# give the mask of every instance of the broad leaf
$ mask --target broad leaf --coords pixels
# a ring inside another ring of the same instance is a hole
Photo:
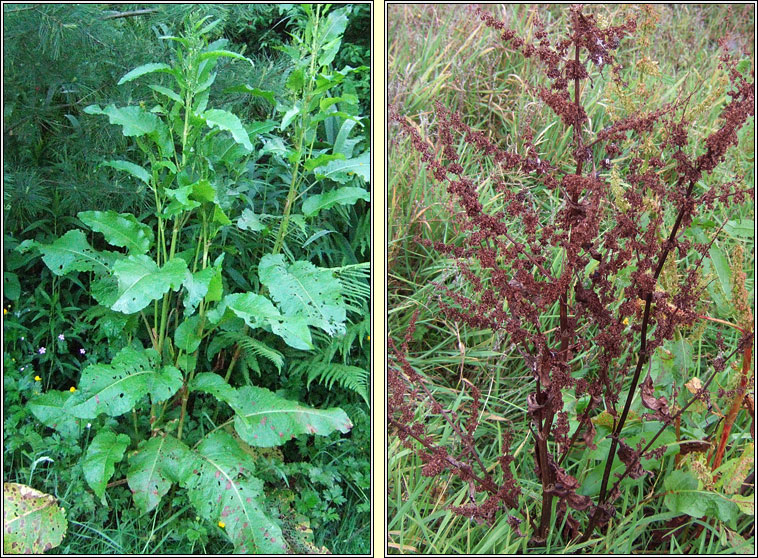
[[[128,173],[146,184],[149,184],[150,178],[150,173],[142,167],[136,164],[127,161],[119,160],[113,160],[109,161],[104,161],[99,165],[104,166],[108,166]]]
[[[244,320],[247,325],[253,328],[269,326],[272,332],[281,337],[291,347],[304,350],[308,350],[313,347],[307,321],[303,316],[283,316],[267,297],[251,293],[227,295],[223,300],[222,305]]]
[[[245,84],[224,89],[224,93],[229,93],[234,92],[241,93],[248,93],[254,96],[260,97],[265,99],[273,105],[277,104],[273,91],[265,90],[258,89]]]
[[[186,318],[176,329],[174,338],[176,347],[188,353],[192,353],[198,348],[202,338],[197,334],[200,318],[199,316],[191,316],[193,317]]]
[[[365,182],[370,183],[370,152],[367,151],[356,157],[351,159],[332,161],[326,165],[315,169],[316,177],[323,179],[329,179],[340,183],[344,183],[352,179],[353,175],[359,175]]]
[[[302,317],[311,325],[318,327],[333,336],[345,333],[346,310],[341,293],[341,285],[331,270],[318,268],[308,261],[298,261],[286,267],[283,255],[269,255],[264,255],[259,264],[259,278],[266,287],[284,315],[292,317]]]
[[[157,264],[146,255],[128,257],[115,263],[113,267],[113,272],[118,281],[118,297],[111,307],[114,310],[128,314],[138,312],[144,308],[152,301],[160,298],[171,289],[175,290],[179,289],[184,279],[187,269],[186,262],[178,257],[167,262],[162,268],[158,268]]]
[[[70,414],[67,409],[69,400],[72,396],[72,392],[66,391],[51,390],[38,396],[28,402],[27,406],[34,416],[47,427],[53,428],[59,432],[65,438],[78,438],[81,432],[80,425],[80,420]]]
[[[248,386],[236,390],[235,417],[235,429],[243,440],[252,446],[268,447],[280,445],[301,434],[327,435],[336,430],[346,433],[352,428],[352,424],[344,411],[338,408],[326,409],[317,409],[305,406],[297,402],[285,399],[264,388]]]
[[[82,462],[82,467],[85,478],[94,492],[101,500],[102,505],[106,504],[104,496],[107,483],[115,472],[115,464],[123,459],[124,453],[130,442],[130,438],[124,434],[116,434],[109,430],[102,430],[92,439]]]
[[[197,391],[213,395],[217,399],[231,405],[236,402],[236,390],[231,386],[219,375],[211,372],[207,372],[197,374],[189,385],[190,392]]]
[[[217,271],[216,267],[209,267],[194,273],[187,272],[183,285],[186,289],[187,293],[183,301],[185,309],[184,316],[189,316],[193,314],[198,304],[208,293],[211,282]]]
[[[7,554],[41,554],[59,545],[66,534],[67,528],[67,522],[64,510],[57,503],[54,497],[22,484],[3,482],[3,551]]]
[[[135,504],[143,513],[155,508],[174,482],[180,483],[186,481],[192,470],[193,454],[186,445],[171,436],[165,435],[158,435],[141,444],[137,452],[129,458],[129,470],[127,476],[127,482],[132,492]]]
[[[191,503],[199,515],[215,524],[222,521],[224,530],[234,544],[236,553],[275,554],[285,553],[287,549],[280,527],[266,515],[263,503],[267,500],[263,491],[263,482],[252,475],[255,465],[251,457],[243,451],[231,435],[222,431],[216,431],[205,438],[196,449],[195,467],[184,486],[188,489]]]
[[[184,102],[178,93],[168,88],[153,84],[147,86],[157,92],[162,94],[172,100],[176,102],[180,103],[180,106],[184,106]]]
[[[249,62],[253,66],[255,65],[251,60],[244,56],[235,52],[224,50],[211,50],[213,51],[204,52],[198,56],[198,61],[200,61],[221,57],[227,57]]]
[[[666,492],[664,503],[673,512],[699,518],[704,516],[713,517],[725,522],[730,522],[736,519],[739,513],[739,506],[727,496],[721,494],[700,489],[698,479],[690,471],[674,470],[664,479],[664,488]]]
[[[322,45],[322,52],[319,57],[318,61],[320,66],[329,66],[339,50],[343,34],[346,28],[348,21],[348,17],[345,9],[338,9],[329,13],[325,24],[319,27],[319,38]]]
[[[237,227],[242,230],[257,232],[264,230],[267,227],[260,221],[259,216],[254,213],[251,209],[245,208],[237,222]]]
[[[64,275],[73,271],[95,271],[99,273],[104,273],[108,271],[108,261],[111,255],[106,253],[97,252],[89,244],[84,233],[79,230],[71,230],[49,245],[37,244],[38,248],[43,255],[43,261],[52,272],[57,275]]]
[[[349,159],[352,155],[353,149],[361,140],[361,138],[357,138],[349,139],[349,135],[354,127],[357,123],[355,120],[350,119],[343,121],[333,145],[333,152],[342,154]]]
[[[183,381],[183,377],[181,371],[173,365],[166,365],[157,370],[153,375],[147,376],[147,390],[150,395],[152,403],[159,403],[167,400],[171,397],[181,388]]]
[[[229,131],[232,135],[236,142],[241,144],[251,152],[253,149],[246,130],[237,116],[230,112],[218,109],[208,109],[201,115],[205,120],[207,125],[212,128],[216,126],[223,130]]]
[[[312,217],[318,214],[321,210],[325,210],[337,205],[353,205],[360,199],[366,201],[370,201],[370,194],[362,188],[354,187],[342,187],[322,194],[318,194],[308,197],[303,203],[303,212],[307,217]]]
[[[171,67],[163,63],[149,63],[140,66],[132,70],[121,78],[117,85],[122,85],[122,84],[133,80],[143,75],[154,72],[174,73]]]
[[[155,373],[156,366],[159,359],[156,351],[152,349],[138,351],[130,347],[125,347],[116,356],[110,364],[94,364],[85,368],[80,379],[79,390],[71,400],[69,410],[75,416],[85,419],[92,419],[103,413],[115,417],[130,411],[143,396],[148,393],[149,381]]]
[[[133,215],[126,213],[119,214],[111,210],[106,211],[84,211],[77,214],[78,218],[94,231],[102,233],[109,244],[119,247],[126,247],[130,254],[145,254],[153,244],[153,232],[150,227],[138,221]]]
[[[85,108],[84,112],[88,114],[99,114],[108,115],[110,123],[122,126],[122,135],[129,137],[137,137],[151,133],[156,130],[159,122],[158,117],[144,110],[138,106],[133,106],[118,108],[111,104],[103,109],[96,105],[91,105]]]

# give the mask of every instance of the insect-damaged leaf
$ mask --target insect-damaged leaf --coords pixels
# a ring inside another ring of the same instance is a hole
[[[4,522],[3,552],[9,554],[41,554],[59,545],[67,532],[67,522],[64,510],[58,506],[54,497],[36,490],[28,486],[15,483],[3,483],[3,516]]]
[[[278,335],[291,347],[304,350],[310,350],[313,346],[307,320],[304,316],[295,316],[282,315],[269,299],[264,296],[253,293],[238,293],[227,295],[216,308],[208,314],[212,321],[220,320],[227,308],[244,320],[246,324],[252,328],[268,326],[274,334]]]
[[[104,505],[105,501],[104,495],[107,483],[115,472],[115,464],[123,460],[124,452],[129,445],[130,439],[126,434],[116,434],[109,430],[101,430],[92,440],[88,448],[82,464],[85,479]]]
[[[338,408],[322,409],[311,408],[294,401],[287,400],[264,388],[248,386],[237,389],[236,396],[236,403],[231,406],[236,410],[235,421],[235,429],[243,440],[252,446],[267,447],[280,445],[301,434],[327,435],[336,430],[346,434],[352,427],[352,423],[344,411]]]
[[[224,530],[235,546],[235,553],[280,554],[286,552],[287,548],[279,526],[267,516],[261,502],[266,501],[263,492],[263,482],[252,475],[254,463],[251,457],[243,451],[231,435],[222,431],[216,431],[203,440],[196,450],[193,469],[183,484],[188,490],[191,503],[199,515],[215,524],[222,521],[225,525]]]
[[[152,259],[145,255],[129,256],[116,262],[113,267],[113,272],[118,281],[118,292],[116,301],[112,304],[111,309],[128,314],[134,313],[143,309],[151,302],[159,298],[170,289],[176,290],[180,288],[187,270],[186,262],[178,258],[171,259],[160,269]]]
[[[169,366],[157,370],[158,354],[153,348],[140,351],[125,346],[116,356],[110,364],[94,364],[85,368],[82,374],[78,392],[71,398],[69,410],[72,415],[85,419],[95,418],[102,413],[112,416],[119,416],[133,409],[140,399],[152,389],[156,392],[151,394],[154,402],[165,400],[178,390],[181,384],[181,374],[174,368]]]
[[[54,274],[61,276],[73,271],[95,271],[99,273],[105,273],[108,269],[108,264],[112,259],[114,254],[106,252],[99,252],[93,249],[89,244],[84,233],[79,230],[71,230],[49,245],[35,244],[43,255],[43,261]]]
[[[344,334],[346,316],[345,305],[341,292],[341,284],[331,270],[319,268],[306,261],[298,261],[286,267],[283,254],[274,255],[268,254],[261,259],[259,266],[259,276],[261,281],[268,289],[283,314],[287,316],[304,318],[308,324],[322,329],[332,336]]]
[[[51,390],[29,401],[27,405],[32,414],[46,426],[56,429],[64,438],[73,437],[78,437],[80,433],[80,429],[79,420],[70,414],[66,408],[68,404],[68,400],[72,397],[72,393],[68,391]]]
[[[187,446],[170,435],[154,437],[140,445],[139,449],[129,459],[130,467],[127,476],[127,481],[132,493],[136,505],[143,513],[151,510],[156,507],[162,497],[168,492],[172,483],[186,481],[193,469],[193,454]]]

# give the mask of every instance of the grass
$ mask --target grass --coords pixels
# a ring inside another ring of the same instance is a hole
[[[388,282],[389,334],[401,341],[414,311],[421,310],[408,359],[444,407],[456,409],[469,399],[466,382],[475,384],[483,391],[476,448],[494,469],[505,427],[513,432],[514,465],[531,514],[539,511],[541,487],[533,472],[533,446],[525,412],[526,396],[534,387],[518,353],[490,331],[477,331],[445,319],[437,307],[435,281],[470,295],[449,259],[418,243],[419,239],[460,243],[463,238],[450,215],[456,210],[445,191],[430,177],[408,139],[390,129],[388,152]],[[494,32],[483,25],[466,5],[388,5],[388,101],[427,138],[433,137],[435,100],[460,113],[467,125],[484,132],[503,149],[520,150],[520,128],[531,121],[538,149],[560,167],[571,169],[571,132],[538,102],[533,86],[544,83],[538,67],[504,46]],[[454,514],[447,508],[467,503],[468,486],[448,473],[432,478],[422,477],[420,459],[390,434],[388,441],[388,550],[393,553],[633,553],[652,548],[669,553],[744,553],[755,545],[753,517],[744,514],[732,525],[692,518],[685,525],[667,530],[665,523],[680,514],[668,511],[661,482],[675,465],[673,454],[662,459],[652,481],[624,481],[617,517],[603,537],[597,534],[581,545],[562,539],[560,525],[553,525],[544,548],[527,548],[532,528],[524,520],[519,537],[501,514],[493,525],[479,524]],[[645,88],[633,99],[617,95],[608,85],[609,72],[591,68],[592,83],[583,83],[582,97],[595,131],[608,124],[614,112],[646,110],[675,99],[681,90],[697,89],[690,103],[699,110],[689,133],[703,138],[717,127],[718,108],[728,99],[718,80],[718,39],[724,36],[732,49],[748,49],[750,61],[754,60],[753,6],[686,6],[655,6],[650,13],[635,8],[645,27],[638,32],[642,46],[618,49],[629,79]],[[734,347],[738,338],[735,331],[704,320],[665,347],[673,358],[660,351],[651,361],[667,386],[706,376],[715,352],[715,332],[722,331],[728,347]],[[534,13],[538,10],[550,33],[565,29],[564,6],[488,6],[524,38],[534,35]],[[740,146],[729,151],[726,161],[707,182],[742,172],[746,188],[754,185],[753,131],[750,125],[740,132]],[[712,317],[735,321],[726,282],[712,266],[704,268],[709,285],[702,310]],[[719,204],[699,217],[697,233],[708,240],[727,221],[755,219],[751,201],[736,208]],[[721,232],[713,245],[731,262],[734,246],[742,244],[750,305],[754,306],[754,237]],[[530,191],[548,221],[563,202],[525,175],[501,177]],[[686,414],[682,421],[682,439],[703,439],[715,426],[705,410]],[[468,177],[488,176],[491,163],[459,144],[460,161]],[[725,459],[738,455],[750,433],[750,418],[740,412]],[[564,466],[584,484],[596,462],[569,458]],[[427,431],[443,443],[452,434],[440,416],[426,416]],[[616,24],[623,21],[625,6],[597,5],[588,8]],[[503,202],[485,180],[480,186],[482,202],[496,212]],[[644,55],[656,63],[660,76],[642,74],[634,69]],[[715,379],[719,387],[732,388],[738,375],[728,368]],[[543,320],[545,330],[558,326],[557,309]],[[577,354],[574,369],[593,358],[592,354]],[[632,410],[641,411],[638,400]]]

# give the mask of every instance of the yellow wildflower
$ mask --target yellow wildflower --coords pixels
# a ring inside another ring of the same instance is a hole
[[[77,389],[73,386],[71,386],[69,391],[72,393],[74,393],[76,390]]]
[[[37,376],[34,377],[35,382],[39,382],[41,381],[41,377],[37,375]]]
[[[225,523],[221,521],[219,521],[218,524],[219,527],[223,529],[225,527]]]

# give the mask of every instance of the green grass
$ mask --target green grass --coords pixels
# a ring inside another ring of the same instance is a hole
[[[419,239],[459,243],[465,241],[450,214],[459,210],[442,187],[435,182],[406,137],[392,123],[388,148],[388,282],[389,334],[400,343],[415,310],[420,311],[408,358],[442,405],[456,410],[470,400],[467,381],[481,389],[480,427],[476,431],[476,445],[486,465],[496,468],[504,428],[513,432],[511,451],[528,514],[538,514],[541,503],[541,486],[534,474],[533,444],[525,413],[526,397],[534,385],[519,353],[510,347],[508,339],[446,320],[437,305],[438,282],[463,294],[472,294],[450,259],[419,243]],[[519,130],[530,121],[538,151],[560,168],[571,169],[571,132],[537,98],[533,87],[544,84],[539,66],[504,46],[495,32],[483,26],[467,6],[437,5],[389,5],[388,10],[388,101],[434,146],[434,101],[459,112],[467,125],[486,134],[504,150],[519,151],[523,140]],[[528,520],[521,523],[522,537],[513,531],[502,512],[492,525],[480,524],[450,512],[449,507],[468,503],[468,486],[447,471],[433,479],[421,476],[421,460],[390,433],[388,441],[388,548],[391,553],[632,553],[654,548],[663,553],[744,553],[754,548],[753,518],[742,513],[734,525],[693,518],[675,530],[665,523],[679,515],[666,508],[662,482],[675,465],[673,454],[661,459],[652,480],[624,481],[616,517],[604,533],[597,532],[583,545],[563,539],[560,525],[552,525],[545,548],[527,547],[532,532]],[[631,99],[631,108],[608,89],[609,67],[601,75],[594,66],[590,69],[593,83],[582,82],[582,98],[595,132],[609,123],[614,112],[651,110],[696,88],[690,107],[703,106],[689,128],[690,138],[704,138],[719,126],[717,116],[727,97],[718,87],[718,39],[725,36],[732,49],[747,49],[749,60],[754,60],[752,6],[655,6],[659,21],[649,29],[650,47],[621,45],[619,59],[626,66],[625,80],[645,85],[646,95]],[[705,321],[681,332],[666,350],[675,352],[675,369],[662,350],[652,359],[669,386],[675,382],[689,396],[682,384],[694,377],[705,380],[715,353],[715,333],[722,330],[727,348],[734,347],[738,338],[734,330]],[[565,29],[564,7],[487,6],[525,38],[535,33],[533,11],[538,10],[550,34]],[[743,174],[745,187],[754,187],[753,125],[740,132],[740,145],[728,152],[726,161],[704,184]],[[700,233],[706,243],[727,220],[755,219],[752,200],[738,207],[717,203],[712,210],[699,213]],[[705,267],[707,288],[699,312],[732,322],[737,318],[715,269]],[[754,307],[754,237],[721,232],[714,244],[731,263],[734,246],[742,244],[750,305]],[[515,173],[503,178],[522,188],[529,188],[548,222],[563,202],[526,175]],[[714,431],[706,410],[688,412],[682,419],[682,439],[701,439]],[[450,427],[441,417],[428,414],[421,398],[417,401],[429,434],[454,453],[456,448]],[[458,151],[465,175],[474,178],[488,177],[492,163],[460,142]],[[724,461],[737,456],[750,436],[750,419],[743,410],[735,424]],[[575,451],[563,466],[582,483],[595,463]],[[485,179],[478,188],[488,213],[502,209],[502,200]],[[586,7],[614,24],[622,23],[624,7],[614,5]],[[633,68],[644,54],[657,63],[661,76],[642,75]],[[714,386],[733,390],[736,374],[729,367],[715,379]],[[541,320],[546,331],[558,326],[557,307]],[[575,370],[594,357],[590,352],[576,355],[572,365]],[[692,256],[678,262],[682,268],[693,264]],[[721,406],[728,406],[729,399],[715,399]],[[643,411],[637,400],[631,410]],[[560,265],[560,254],[556,252],[554,265]],[[663,170],[673,170],[673,160]],[[582,522],[583,512],[573,513]]]

